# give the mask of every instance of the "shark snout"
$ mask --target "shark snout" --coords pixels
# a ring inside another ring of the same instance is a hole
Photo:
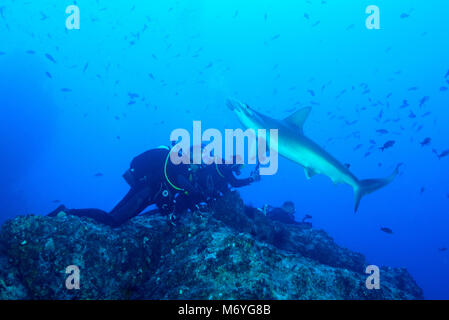
[[[228,98],[226,102],[226,104],[229,109],[234,111],[239,110],[242,108],[242,103],[234,99],[230,98]]]

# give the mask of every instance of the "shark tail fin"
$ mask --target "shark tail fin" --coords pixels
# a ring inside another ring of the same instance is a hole
[[[374,192],[386,186],[393,181],[399,172],[399,167],[403,164],[401,163],[396,166],[396,167],[393,173],[389,176],[385,178],[377,179],[370,179],[360,180],[354,188],[354,212],[357,212],[362,197],[366,195]]]

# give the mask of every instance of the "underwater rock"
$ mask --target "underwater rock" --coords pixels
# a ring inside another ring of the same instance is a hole
[[[257,210],[245,207],[238,194],[233,192],[216,201],[207,212],[188,213],[179,218],[175,226],[169,225],[164,217],[157,215],[136,217],[119,228],[114,229],[97,223],[90,219],[64,215],[55,217],[37,216],[20,216],[4,223],[0,231],[0,299],[423,299],[423,293],[406,270],[397,268],[381,268],[380,290],[368,290],[364,284],[368,275],[364,273],[367,263],[362,255],[340,247],[323,231],[313,229],[307,224],[288,225],[270,220]],[[76,265],[80,271],[80,289],[66,289],[66,266]]]

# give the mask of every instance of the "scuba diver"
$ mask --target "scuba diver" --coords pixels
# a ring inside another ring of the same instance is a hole
[[[89,217],[101,223],[115,227],[119,226],[125,222],[141,213],[149,205],[156,204],[160,212],[167,215],[170,219],[172,214],[176,209],[176,199],[180,194],[191,196],[196,199],[201,199],[201,192],[195,185],[191,166],[186,164],[181,164],[175,165],[169,160],[171,151],[169,147],[164,146],[149,150],[135,157],[132,161],[129,168],[123,176],[130,187],[129,191],[125,196],[109,213],[99,209],[69,209],[62,205],[49,214],[49,216],[55,216],[62,211],[68,214],[83,217]]]
[[[277,221],[288,224],[297,224],[297,223],[294,216],[296,211],[294,203],[291,201],[285,201],[281,207],[279,208],[274,208],[268,205],[264,206],[263,212],[264,212],[266,216],[272,220]]]
[[[188,210],[200,210],[199,204],[205,203],[220,196],[230,191],[230,187],[237,188],[243,187],[260,180],[259,165],[258,163],[255,169],[248,178],[239,179],[235,176],[241,176],[241,169],[243,168],[243,164],[238,164],[234,156],[232,164],[225,164],[223,159],[222,164],[218,164],[215,162],[211,164],[193,165],[192,166],[195,178],[195,185],[203,192],[194,194],[180,194],[176,201],[176,211],[177,213]]]

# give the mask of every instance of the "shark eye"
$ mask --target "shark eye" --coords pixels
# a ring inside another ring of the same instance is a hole
[[[253,110],[249,107],[250,106],[245,104],[246,108],[246,112],[250,115],[252,115],[250,116],[254,115]]]

